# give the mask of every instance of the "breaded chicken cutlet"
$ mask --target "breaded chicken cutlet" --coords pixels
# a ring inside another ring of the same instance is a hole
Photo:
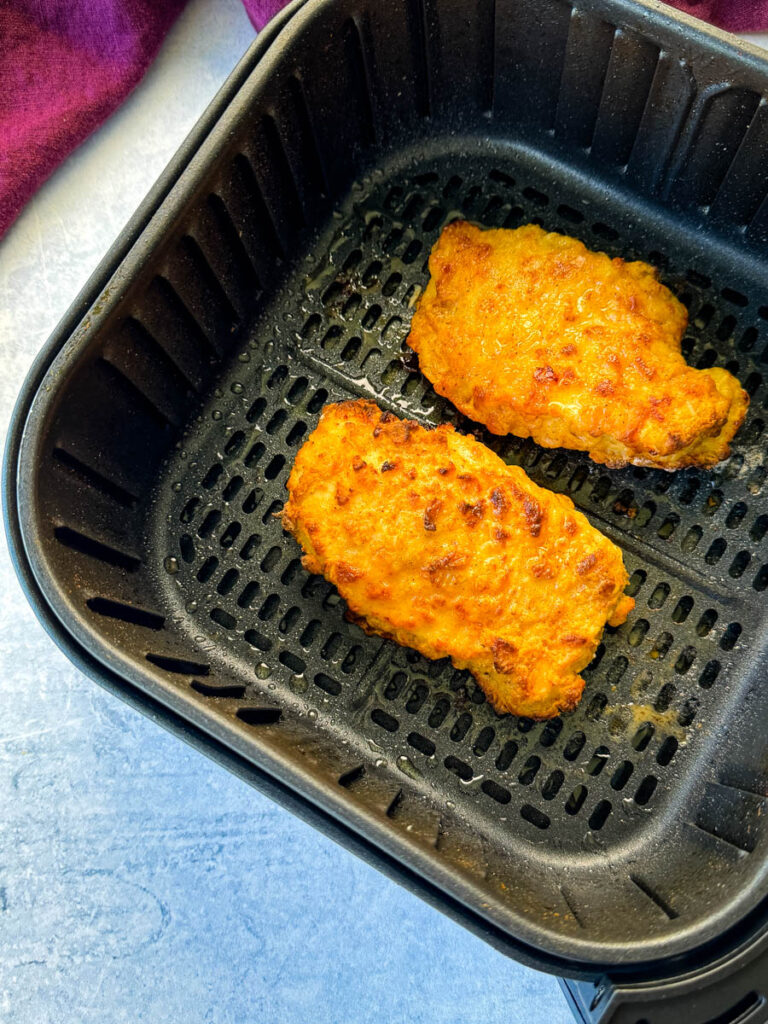
[[[431,430],[381,411],[371,400],[325,406],[318,425],[298,453],[287,486],[289,494],[282,521],[304,549],[303,565],[333,583],[347,603],[349,613],[367,632],[395,640],[433,659],[449,656],[458,669],[470,669],[496,710],[543,719],[574,708],[585,686],[579,674],[591,661],[606,623],[622,624],[635,602],[623,594],[628,578],[619,549],[592,527],[567,497],[536,486],[520,468],[508,466],[486,446],[444,424]]]
[[[643,262],[629,262],[587,249],[580,241],[530,225],[514,229],[481,229],[460,220],[445,227],[429,258],[430,279],[413,318],[408,342],[418,355],[421,370],[439,394],[494,433],[531,437],[543,447],[563,447],[586,451],[594,461],[616,468],[628,463],[668,470],[713,466],[730,455],[729,444],[744,419],[749,400],[734,376],[722,368],[697,370],[687,365],[681,353],[681,340],[687,324],[687,310],[657,278],[657,270]]]

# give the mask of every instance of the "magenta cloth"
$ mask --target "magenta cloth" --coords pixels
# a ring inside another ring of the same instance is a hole
[[[0,0],[0,237],[4,234],[30,197],[60,163],[107,118],[141,80],[186,0]],[[249,0],[245,5],[252,22],[259,29],[287,0]]]
[[[0,237],[4,234],[31,195],[75,147],[91,134],[137,85],[154,57],[167,32],[183,7],[186,0],[0,0]],[[768,0],[670,0],[674,6],[732,31],[768,30]],[[254,27],[259,31],[288,0],[242,0]]]
[[[261,30],[273,16],[287,4],[290,0],[243,0],[243,4],[250,19],[257,31]]]
[[[751,32],[768,30],[768,0],[666,0],[674,7],[691,15],[710,22],[715,25],[730,32]]]

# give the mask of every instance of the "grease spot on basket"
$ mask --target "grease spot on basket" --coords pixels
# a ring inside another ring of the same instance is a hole
[[[678,721],[678,712],[674,707],[660,712],[653,704],[630,702],[623,704],[610,705],[605,708],[606,713],[613,713],[626,726],[638,728],[645,723],[651,723],[656,729],[673,736],[680,741],[685,740],[685,730]]]

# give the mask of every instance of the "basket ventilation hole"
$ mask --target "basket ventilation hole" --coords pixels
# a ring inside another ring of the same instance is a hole
[[[189,524],[193,519],[196,511],[200,503],[200,498],[196,497],[192,497],[184,506],[180,514],[180,521],[185,524]]]
[[[575,761],[586,743],[586,737],[584,733],[579,731],[573,734],[568,741],[564,749],[563,754],[564,758],[569,761]]]
[[[332,696],[338,696],[341,692],[342,687],[338,681],[323,673],[317,673],[314,678],[314,683],[325,692]],[[392,719],[395,723],[395,728],[397,728],[397,724],[396,720]]]
[[[484,793],[500,804],[505,804],[509,803],[511,799],[511,795],[510,791],[491,780],[484,780],[480,787],[483,793]]]
[[[436,702],[428,718],[428,723],[431,728],[439,728],[443,723],[447,715],[450,708],[450,703],[447,697],[440,697]]]
[[[164,617],[155,613],[123,603],[100,597],[94,597],[87,601],[87,607],[96,614],[153,630],[158,631],[163,629],[165,621]]]
[[[661,608],[668,598],[670,591],[670,587],[667,583],[663,582],[656,586],[648,600],[648,607],[655,610]]]
[[[678,741],[675,737],[669,736],[663,742],[657,754],[656,759],[657,763],[661,766],[669,765],[676,753],[679,745]]]
[[[632,746],[636,751],[641,752],[645,750],[649,744],[655,732],[655,728],[652,723],[646,722],[639,727],[632,739]]]
[[[542,787],[542,795],[546,801],[554,798],[560,790],[564,781],[565,777],[564,773],[560,770],[556,768],[545,781]]]
[[[263,621],[268,621],[276,615],[280,604],[280,598],[275,594],[271,594],[266,599],[262,605],[258,613],[258,617]]]
[[[447,769],[457,775],[464,782],[470,781],[473,777],[473,773],[470,766],[452,754],[445,758],[444,764]]]
[[[455,742],[461,742],[465,737],[472,723],[472,716],[467,713],[462,713],[459,717],[450,732],[450,738]]]
[[[435,744],[430,740],[419,733],[415,732],[411,732],[407,738],[408,744],[425,756],[430,757],[434,756],[436,748]]]
[[[349,770],[341,775],[338,780],[338,784],[344,788],[349,788],[365,776],[366,770],[364,765],[360,765]]]
[[[257,630],[253,629],[249,629],[244,634],[244,639],[252,646],[263,653],[269,652],[273,645],[272,640]]]
[[[236,618],[222,608],[214,607],[210,612],[210,618],[224,629],[231,630],[235,628],[237,624]]]
[[[572,816],[577,814],[583,805],[588,795],[588,791],[586,787],[582,785],[577,785],[566,801],[565,808],[566,813]]]
[[[249,515],[257,508],[264,496],[264,491],[260,488],[254,488],[249,493],[245,499],[242,506],[243,512]]]
[[[141,564],[139,558],[129,555],[69,527],[61,526],[55,528],[54,533],[55,539],[63,545],[80,553],[129,572],[134,572],[138,570]]]
[[[488,726],[483,728],[479,734],[473,746],[473,753],[479,757],[484,755],[491,745],[495,737],[495,732],[493,728]]]
[[[222,499],[227,503],[232,501],[243,487],[244,481],[241,476],[234,476],[227,484],[222,493]]]
[[[541,766],[541,759],[533,754],[525,763],[518,777],[518,781],[523,785],[530,785],[534,780]]]
[[[207,676],[210,671],[210,665],[203,663],[199,663],[184,659],[153,653],[151,652],[146,654],[146,660],[158,667],[168,672],[175,674],[195,676]]]
[[[595,807],[588,821],[589,827],[592,831],[599,831],[605,824],[612,810],[612,804],[607,800],[601,800]]]
[[[282,651],[279,656],[279,661],[293,673],[298,676],[303,675],[306,669],[306,664],[303,660],[293,653],[289,651]]]
[[[738,639],[742,632],[742,626],[737,621],[728,625],[720,641],[720,646],[722,650],[729,651],[733,649]]]
[[[653,776],[649,775],[643,779],[635,794],[635,802],[644,807],[650,800],[658,785],[658,780]]]
[[[383,729],[391,733],[397,732],[399,725],[397,719],[380,709],[376,708],[371,711],[371,718],[374,723]]]
[[[234,544],[242,530],[242,526],[239,522],[235,521],[230,523],[220,538],[220,544],[222,548],[227,549],[231,548]]]
[[[703,531],[701,527],[697,526],[693,526],[688,530],[681,543],[681,549],[686,553],[691,553],[698,545],[703,535]]]
[[[246,561],[252,559],[261,542],[261,537],[257,534],[251,534],[243,546],[240,552],[240,557]]]
[[[232,591],[239,578],[239,573],[237,569],[231,568],[225,572],[218,584],[216,590],[220,595],[225,596]]]
[[[558,719],[553,719],[547,723],[542,731],[539,741],[541,746],[546,748],[550,747],[555,743],[563,728],[562,720]]]
[[[197,578],[199,582],[204,583],[208,582],[213,576],[219,564],[219,560],[214,556],[210,556],[201,566],[197,574]]]
[[[705,555],[705,560],[707,564],[712,565],[716,564],[722,557],[727,547],[727,542],[722,538],[716,538],[711,544]]]
[[[244,609],[248,609],[251,605],[253,601],[258,595],[260,588],[259,582],[254,581],[249,581],[243,589],[237,600],[238,606]]]
[[[612,788],[617,791],[623,789],[634,771],[634,766],[631,761],[625,760],[618,765],[611,778],[610,783]]]
[[[505,771],[509,768],[517,753],[519,748],[517,743],[513,740],[510,740],[505,743],[496,759],[495,764],[498,771]]]
[[[768,562],[761,567],[761,568],[755,577],[752,584],[754,589],[759,592],[762,592],[768,589]]]
[[[747,551],[742,549],[734,558],[728,570],[729,574],[732,578],[737,579],[743,575],[751,560],[751,554]]]
[[[720,663],[716,660],[710,660],[705,666],[699,678],[699,686],[706,689],[710,688],[716,680],[721,668]]]
[[[213,685],[204,683],[198,680],[192,680],[191,684],[191,688],[202,695],[210,697],[216,697],[230,699],[243,699],[246,694],[246,686],[234,684],[230,685]]]
[[[681,624],[687,619],[694,604],[693,598],[689,596],[683,596],[678,602],[671,616],[673,622],[677,624]]]
[[[198,536],[204,539],[211,536],[222,517],[221,511],[213,509],[208,512],[198,529]]]
[[[239,708],[235,715],[242,721],[249,725],[254,726],[268,725],[277,723],[280,719],[282,714],[281,710],[276,708]]]
[[[610,755],[608,748],[601,746],[596,749],[586,769],[588,775],[597,776],[601,773]]]

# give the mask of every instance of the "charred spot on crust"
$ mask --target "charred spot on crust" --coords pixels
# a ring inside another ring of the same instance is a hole
[[[337,568],[337,577],[340,582],[353,582],[361,578],[365,574],[360,570],[359,570],[345,562],[339,562]]]
[[[423,567],[423,571],[432,576],[436,575],[445,570],[457,568],[461,567],[465,561],[465,557],[455,552],[451,552],[428,563]]]
[[[366,467],[367,463],[363,459],[356,455],[353,460],[352,465],[353,471],[357,472],[361,470]]]
[[[515,665],[514,655],[518,651],[514,644],[501,638],[496,637],[492,642],[491,647],[494,669],[498,672],[506,674],[510,674],[514,671]]]
[[[538,383],[556,383],[558,379],[557,375],[551,366],[548,365],[535,368],[533,376]]]
[[[563,529],[565,533],[569,536],[574,536],[577,532],[577,526],[574,520],[566,518],[563,523]]]
[[[397,463],[386,460],[382,464],[380,468],[380,472],[383,473],[388,472],[396,468]]]
[[[389,411],[385,411],[381,413],[381,414],[379,423],[384,424],[394,421],[398,418],[395,415]]]
[[[531,572],[536,578],[543,579],[550,579],[554,578],[555,572],[551,565],[544,563],[538,563],[533,566]]]
[[[458,506],[461,513],[464,517],[470,527],[475,526],[483,516],[485,504],[482,500],[474,504],[467,502],[463,502]]]
[[[576,351],[576,347],[573,343],[568,343],[561,348],[561,354],[566,356],[573,355]]]
[[[594,389],[596,393],[603,397],[607,397],[614,394],[614,386],[610,380],[604,379],[597,384]]]
[[[533,537],[538,537],[540,533],[544,515],[542,508],[534,499],[526,498],[523,504],[523,512],[529,531]]]
[[[442,506],[442,501],[435,499],[429,503],[424,513],[423,522],[425,531],[436,531],[436,518]]]
[[[502,489],[496,486],[491,493],[490,499],[495,513],[500,515],[509,508],[509,505]]]
[[[664,417],[661,411],[671,404],[671,396],[665,396],[658,398],[653,396],[649,398],[649,403],[651,406],[650,416],[659,422],[664,422]]]
[[[641,356],[637,356],[634,361],[634,364],[638,371],[649,380],[653,379],[656,374],[655,370],[647,365]]]
[[[582,645],[588,643],[588,639],[582,636],[571,634],[566,634],[561,639],[562,643],[570,645]]]
[[[336,503],[341,506],[346,505],[350,498],[352,492],[350,488],[345,487],[341,484],[337,483],[335,491]]]
[[[445,476],[449,471],[449,468],[445,467],[439,467],[437,471],[439,475]]]
[[[470,473],[461,473],[457,475],[457,479],[464,481],[474,481],[475,477]]]
[[[597,556],[595,553],[591,553],[576,564],[576,574],[583,575],[587,573],[594,567],[597,562]]]
[[[399,422],[398,427],[393,435],[393,439],[395,443],[408,443],[412,434],[419,429],[419,425],[411,420],[404,420]]]
[[[502,542],[508,539],[509,535],[505,530],[498,528],[494,528],[494,538],[498,541]]]
[[[607,597],[614,592],[614,584],[610,580],[606,580],[600,585],[598,593],[603,597]]]

